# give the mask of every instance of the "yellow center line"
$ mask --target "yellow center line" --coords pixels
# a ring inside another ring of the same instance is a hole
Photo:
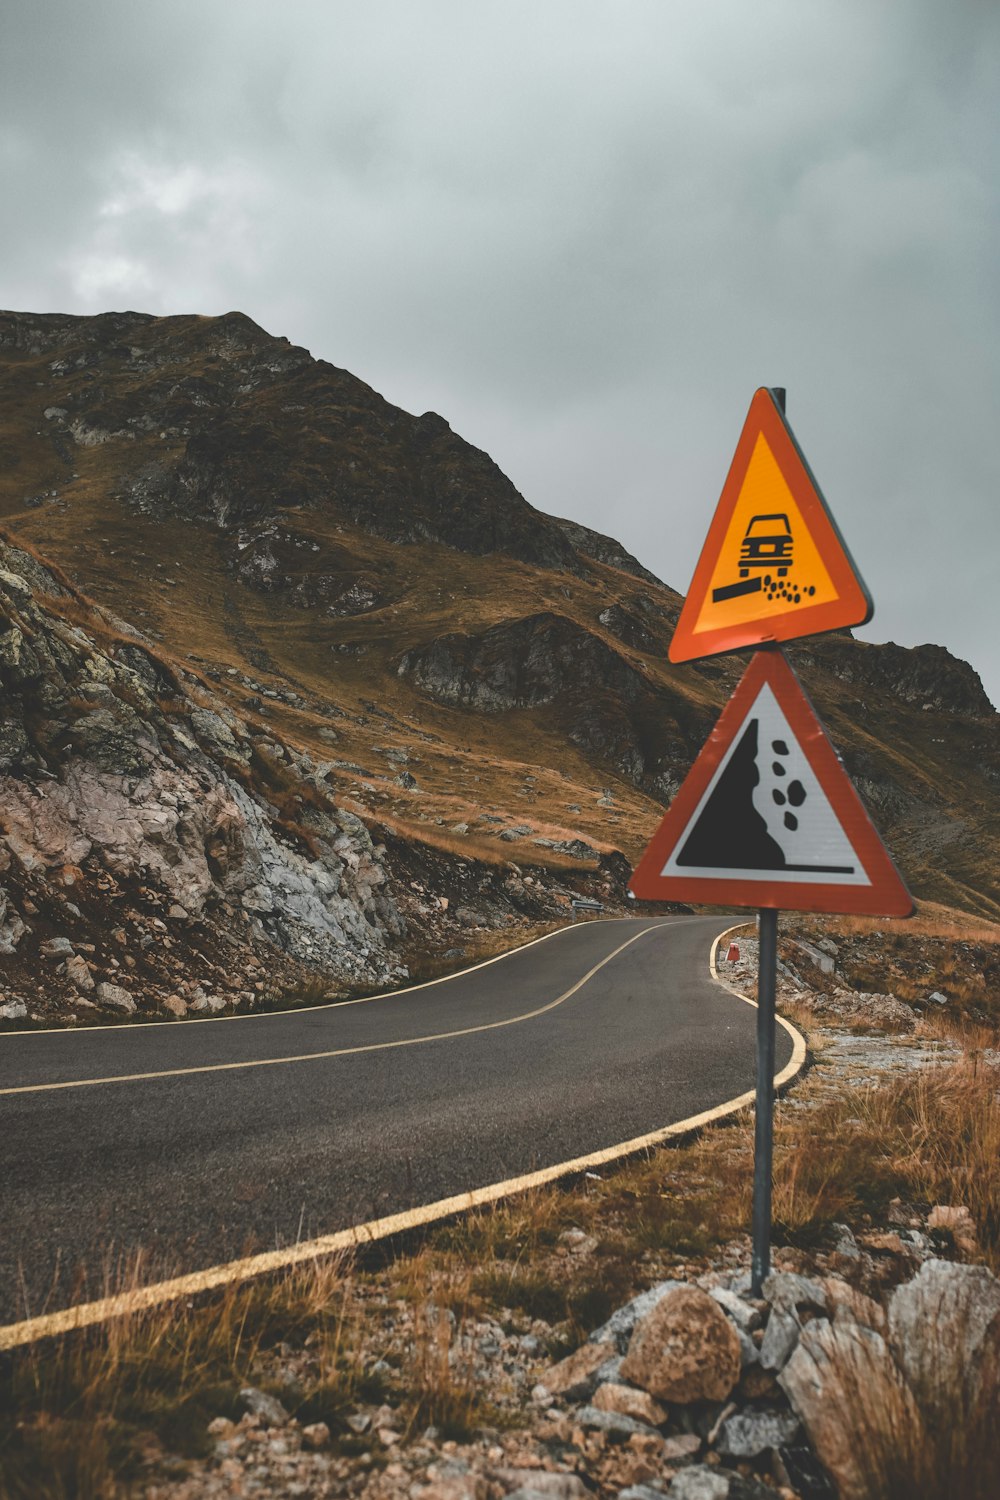
[[[299,1054],[99,1077],[13,1086],[0,1089],[0,1097],[118,1084],[315,1061],[415,1046],[473,1035],[520,1024],[550,1012],[567,1001],[604,967],[640,938],[673,924],[659,923],[635,934],[617,947],[557,998],[531,1011],[506,1019],[453,1030],[384,1042]]]

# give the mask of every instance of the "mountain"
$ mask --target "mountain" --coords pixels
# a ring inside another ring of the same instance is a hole
[[[12,634],[0,650],[0,794],[8,917],[36,930],[7,945],[29,965],[64,904],[42,920],[16,906],[21,897],[42,910],[36,877],[58,894],[58,838],[30,851],[11,834],[11,809],[56,801],[66,839],[77,836],[82,811],[114,777],[115,823],[160,816],[179,779],[183,851],[145,836],[116,857],[113,841],[92,838],[80,879],[125,881],[119,900],[137,913],[139,884],[173,905],[281,955],[281,963],[318,966],[344,984],[385,983],[417,944],[460,947],[467,926],[560,915],[575,890],[621,901],[624,880],[743,669],[737,657],[674,668],[665,654],[681,598],[611,539],[530,506],[496,464],[432,413],[411,417],[359,380],[233,313],[220,318],[0,313],[0,509],[4,607],[23,641],[47,646],[34,666],[11,660]],[[995,917],[999,914],[997,717],[973,669],[938,646],[870,645],[842,633],[801,643],[789,653],[915,893]],[[238,810],[238,854],[219,867],[206,852],[228,838],[207,815],[229,799]],[[189,857],[201,869],[201,898],[182,899],[179,871]],[[90,923],[96,973],[111,909],[106,901]],[[180,967],[193,929],[177,918]],[[149,981],[162,1003],[170,972]],[[255,896],[246,862],[264,873]]]

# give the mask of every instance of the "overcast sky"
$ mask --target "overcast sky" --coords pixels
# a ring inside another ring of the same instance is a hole
[[[1000,702],[1000,10],[994,0],[358,0],[58,0],[7,0],[0,58],[0,197],[3,225],[1,306],[42,311],[242,312],[352,372],[410,411],[436,410],[497,461],[533,505],[613,533],[669,584],[686,590],[754,388],[786,384],[789,418],[877,604],[868,639],[942,643],[976,665],[994,702]]]

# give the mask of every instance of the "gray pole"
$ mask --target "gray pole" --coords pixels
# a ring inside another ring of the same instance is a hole
[[[752,1222],[752,1293],[759,1298],[763,1283],[770,1270],[770,1244],[772,1183],[776,968],[777,960],[777,910],[761,909],[759,915],[758,1001],[756,1036],[756,1066],[755,1147]]]

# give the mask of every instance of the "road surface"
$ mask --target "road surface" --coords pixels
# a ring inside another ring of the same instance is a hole
[[[0,1137],[3,1154],[3,1227],[0,1236],[0,1325],[103,1296],[107,1269],[142,1247],[158,1275],[191,1271],[441,1199],[624,1142],[727,1101],[754,1085],[754,1011],[709,978],[710,944],[732,919],[669,917],[585,922],[475,970],[389,997],[261,1017],[0,1036]],[[791,1056],[790,1037],[779,1030],[777,1069]]]

